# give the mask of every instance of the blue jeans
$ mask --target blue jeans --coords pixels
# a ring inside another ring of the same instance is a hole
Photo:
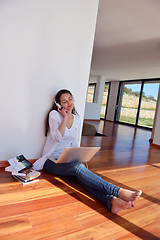
[[[64,176],[70,176],[75,178],[77,182],[78,182],[90,193],[96,198],[108,207],[109,211],[111,211],[111,203],[114,196],[118,197],[120,188],[106,181],[97,175],[93,173],[88,169],[82,163],[78,161],[76,161],[69,163],[61,163],[57,164],[52,161],[48,159],[45,163],[44,165],[44,169],[51,173],[55,175]]]

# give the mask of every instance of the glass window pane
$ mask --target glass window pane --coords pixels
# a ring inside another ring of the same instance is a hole
[[[120,117],[119,121],[134,124],[136,124],[136,120],[138,107],[139,103],[139,99],[141,87],[141,84],[123,84],[123,95],[122,100],[120,113]]]
[[[87,98],[87,102],[93,103],[94,101],[95,90],[96,84],[91,84],[93,85],[89,85],[88,88]]]
[[[150,127],[153,127],[153,124],[155,112],[157,101],[159,85],[158,83],[145,83],[143,89],[142,99],[140,108],[140,112],[139,116],[138,125]]]
[[[106,110],[108,96],[109,88],[109,83],[105,83],[104,92],[103,93],[103,97],[101,109],[101,113],[100,118],[104,118],[103,119],[105,118]]]

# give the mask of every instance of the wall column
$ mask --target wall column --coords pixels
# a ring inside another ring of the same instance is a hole
[[[160,145],[160,120],[159,122],[160,116],[160,88],[159,86],[159,91],[158,96],[156,109],[154,121],[152,133],[151,138],[153,141],[152,143],[158,145]]]
[[[114,119],[116,107],[117,98],[119,86],[119,82],[114,82],[116,81],[112,82],[111,81],[110,91],[108,105],[106,120],[114,121]]]
[[[99,120],[100,118],[101,109],[103,96],[104,89],[106,78],[103,76],[98,76],[97,79],[96,90],[95,95],[95,99],[94,103],[90,103],[86,102],[85,113],[84,119],[92,119]]]

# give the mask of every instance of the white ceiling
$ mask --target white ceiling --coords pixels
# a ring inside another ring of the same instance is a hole
[[[118,80],[150,78],[160,78],[160,0],[99,0],[99,7],[95,37],[94,47],[92,60],[91,73],[93,75],[104,75],[109,80]]]

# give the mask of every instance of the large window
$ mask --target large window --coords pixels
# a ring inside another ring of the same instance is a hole
[[[101,119],[105,119],[106,118],[107,108],[109,95],[110,83],[105,83],[105,85],[103,95],[102,104],[101,109],[101,113],[100,117]]]
[[[87,102],[92,103],[94,102],[95,93],[96,87],[96,83],[91,83],[90,85],[89,83],[88,89],[87,98]]]
[[[116,117],[117,122],[118,121],[123,122],[140,126],[151,127],[153,127],[153,124],[155,112],[160,81],[140,81],[134,82],[136,81],[132,82],[122,82],[120,86],[119,96],[118,101]]]

